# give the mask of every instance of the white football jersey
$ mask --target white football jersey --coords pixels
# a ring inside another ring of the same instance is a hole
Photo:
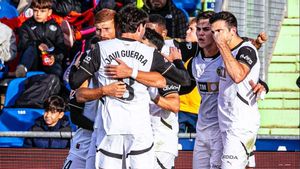
[[[252,45],[250,41],[246,41],[248,42],[243,42],[232,51],[233,56],[240,62],[248,65],[250,69],[249,73],[243,81],[237,84],[230,77],[227,72],[224,63],[218,69],[218,73],[220,77],[219,89],[218,106],[219,123],[221,131],[223,131],[234,128],[237,129],[244,129],[250,131],[257,132],[259,127],[260,119],[260,115],[258,109],[256,98],[249,83],[250,79],[255,83],[257,83],[259,78],[260,64],[258,54],[256,48]]]
[[[127,90],[121,99],[108,96],[103,98],[103,106],[101,106],[101,111],[104,129],[108,135],[115,134],[134,134],[146,132],[151,132],[150,118],[149,113],[149,106],[150,98],[147,91],[147,87],[131,78],[121,79],[125,84],[126,82]],[[110,64],[115,65],[119,64],[115,60],[115,58],[119,58],[131,68],[147,72],[151,69],[153,57],[154,49],[136,41],[132,41],[116,39],[106,41],[98,43],[100,49],[101,64],[98,72],[98,80],[101,87],[117,81],[116,79],[111,79],[106,76],[104,71],[104,67]]]
[[[177,113],[174,113],[163,109],[159,107],[154,103],[151,100],[150,106],[151,122],[154,138],[154,151],[157,152],[167,152],[172,154],[176,156],[178,155],[178,132],[179,130],[178,117]],[[159,94],[164,97],[165,96],[171,93],[178,93],[179,89],[179,85],[172,83],[173,84],[168,83],[168,84],[165,88],[161,89],[159,89]],[[154,91],[150,89],[149,89],[149,93]]]
[[[219,53],[215,56],[211,57],[205,57],[201,49],[199,54],[193,58],[192,63],[192,73],[197,85],[198,90],[201,96],[201,103],[198,115],[197,126],[197,131],[206,129],[206,128],[214,126],[218,126],[218,101],[217,103],[219,88],[219,77],[217,73],[217,69],[223,62],[222,58]]]

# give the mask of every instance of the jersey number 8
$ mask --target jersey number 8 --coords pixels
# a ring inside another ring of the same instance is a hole
[[[135,80],[131,78],[126,78],[122,80],[125,84],[126,85],[126,89],[125,93],[124,93],[122,98],[120,99],[124,100],[129,101],[133,100],[134,96],[134,89],[132,87],[133,83],[134,85]]]

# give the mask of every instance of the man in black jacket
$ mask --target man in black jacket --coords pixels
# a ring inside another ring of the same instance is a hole
[[[145,4],[143,8],[148,14],[158,14],[162,16],[166,19],[166,25],[168,32],[168,36],[172,38],[179,38],[184,39],[185,37],[186,31],[188,28],[188,21],[186,16],[182,10],[176,7],[172,0],[145,0]]]
[[[46,0],[42,1],[38,0],[33,0],[31,5],[33,9],[33,17],[28,20],[24,22],[20,29],[19,36],[20,34],[19,51],[21,53],[21,57],[20,64],[17,68],[16,72],[16,76],[19,77],[25,76],[26,72],[30,70],[37,70],[44,71],[50,74],[54,74],[60,77],[62,76],[62,61],[64,57],[63,52],[65,48],[62,30],[58,24],[52,19],[49,19],[52,12],[52,0]],[[48,57],[43,58],[47,60],[42,60],[41,54],[48,55]],[[52,48],[53,49],[50,53],[48,50]]]

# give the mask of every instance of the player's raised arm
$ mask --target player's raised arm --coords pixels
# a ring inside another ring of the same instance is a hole
[[[174,64],[176,62],[177,65],[175,67],[172,63],[168,62],[165,62],[163,57],[156,49],[154,52],[153,61],[151,69],[151,71],[155,71],[159,72],[165,77],[176,83],[177,83],[183,86],[189,86],[190,84],[190,78],[189,74],[186,69],[185,69],[181,60],[174,60]]]
[[[76,89],[80,87],[83,82],[91,77],[94,73],[94,72],[98,71],[98,70],[100,66],[100,59],[99,55],[100,53],[98,44],[96,44],[94,49],[90,50],[87,51],[84,55],[84,57],[81,57],[80,65],[78,67],[74,65],[71,68],[71,70],[69,76],[69,82],[71,89]]]

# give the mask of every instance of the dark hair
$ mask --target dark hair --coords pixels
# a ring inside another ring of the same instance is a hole
[[[45,111],[53,111],[64,112],[65,110],[66,105],[64,99],[59,96],[55,95],[51,96],[44,101],[44,107]]]
[[[132,4],[128,4],[121,9],[118,16],[119,28],[120,26],[121,33],[135,33],[140,24],[145,25],[148,21],[148,15],[144,10],[140,9],[137,8],[136,5]]]
[[[51,0],[32,0],[31,5],[32,8],[44,9],[49,8],[47,9],[52,9],[53,1]]]
[[[150,15],[149,16],[149,22],[152,23],[158,24],[159,26],[165,29],[166,29],[166,22],[165,18],[158,14],[152,14]]]
[[[235,16],[231,13],[227,11],[224,11],[217,13],[212,16],[209,20],[210,25],[211,24],[215,22],[220,20],[224,20],[229,28],[236,27],[237,29],[237,20]]]
[[[206,12],[202,12],[198,14],[196,18],[197,20],[197,22],[202,19],[209,19],[216,13],[213,11],[204,11]]]
[[[148,39],[151,43],[155,45],[159,51],[161,50],[164,44],[164,40],[162,36],[154,30],[149,28],[146,28],[145,33],[143,38],[146,39]]]

